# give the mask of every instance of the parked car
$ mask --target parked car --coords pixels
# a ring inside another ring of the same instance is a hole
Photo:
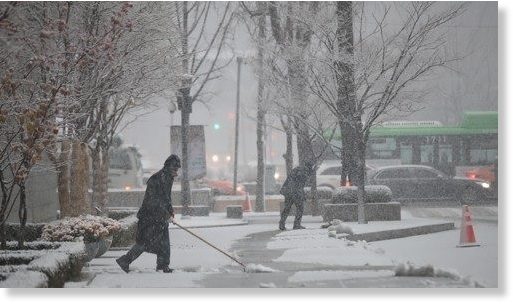
[[[339,160],[333,161],[324,161],[319,167],[316,173],[317,177],[317,187],[328,187],[332,189],[335,189],[341,186],[341,177],[342,167]],[[367,172],[373,169],[370,165],[366,165],[366,172]]]
[[[205,181],[208,187],[212,189],[212,193],[214,196],[223,195],[233,195],[233,181],[223,180],[207,180]],[[236,195],[245,195],[245,189],[243,185],[238,184],[236,188]]]
[[[392,198],[401,202],[416,201],[457,201],[467,204],[476,203],[491,196],[490,186],[486,181],[480,180],[473,180],[462,177],[451,177],[440,171],[428,166],[416,165],[400,165],[396,166],[386,166],[369,172],[367,176],[367,184],[380,185],[387,185],[392,191]]]

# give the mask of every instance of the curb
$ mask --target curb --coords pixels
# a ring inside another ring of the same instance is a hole
[[[407,228],[364,233],[351,235],[346,237],[347,240],[356,241],[360,240],[364,240],[368,242],[384,240],[400,238],[421,235],[456,229],[453,222],[447,222],[449,223],[444,223]]]

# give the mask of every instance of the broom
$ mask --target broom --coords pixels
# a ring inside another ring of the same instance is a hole
[[[241,262],[232,256],[220,249],[201,237],[194,233],[188,229],[180,225],[174,221],[172,221],[173,224],[187,232],[195,237],[199,239],[208,245],[220,252],[234,261],[243,267],[244,271],[246,271],[246,265],[245,265]]]

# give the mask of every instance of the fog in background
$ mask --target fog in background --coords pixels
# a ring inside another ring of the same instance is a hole
[[[493,110],[497,112],[498,57],[497,2],[471,2],[463,15],[445,26],[449,36],[447,50],[464,56],[462,60],[452,65],[453,70],[443,70],[436,74],[426,84],[430,89],[430,94],[426,98],[420,110],[403,119],[414,120],[436,120],[448,125],[456,125],[461,119],[463,111]],[[216,153],[223,163],[227,154],[233,158],[236,91],[236,79],[237,65],[234,59],[230,66],[225,69],[223,77],[210,83],[210,90],[213,96],[206,105],[194,103],[191,118],[191,124],[205,125],[207,165],[211,165],[211,156]],[[175,112],[172,117],[169,112],[169,98],[156,98],[151,101],[154,105],[150,112],[146,111],[130,115],[125,122],[133,121],[136,114],[138,118],[120,133],[125,143],[136,145],[142,154],[146,167],[160,167],[170,152],[170,139],[169,128],[172,123],[178,125],[180,121],[180,112]],[[256,163],[256,96],[257,82],[252,64],[243,64],[241,71],[241,120],[239,164]],[[285,150],[285,135],[268,127],[267,146],[267,163],[284,164],[282,156]],[[230,42],[235,54],[245,54],[253,51],[253,46],[244,24],[238,23],[234,30],[234,40]],[[220,125],[219,131],[212,128],[216,122]]]

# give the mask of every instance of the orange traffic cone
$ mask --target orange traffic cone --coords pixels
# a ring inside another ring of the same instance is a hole
[[[251,212],[252,210],[252,205],[249,197],[249,193],[247,191],[246,194],[245,200],[243,204],[243,212]]]
[[[348,177],[348,175],[346,175],[345,186],[347,187],[351,186],[351,183]]]
[[[480,246],[476,241],[475,235],[472,222],[472,215],[468,205],[464,205],[462,211],[462,219],[460,231],[460,242],[458,247],[465,247]]]

